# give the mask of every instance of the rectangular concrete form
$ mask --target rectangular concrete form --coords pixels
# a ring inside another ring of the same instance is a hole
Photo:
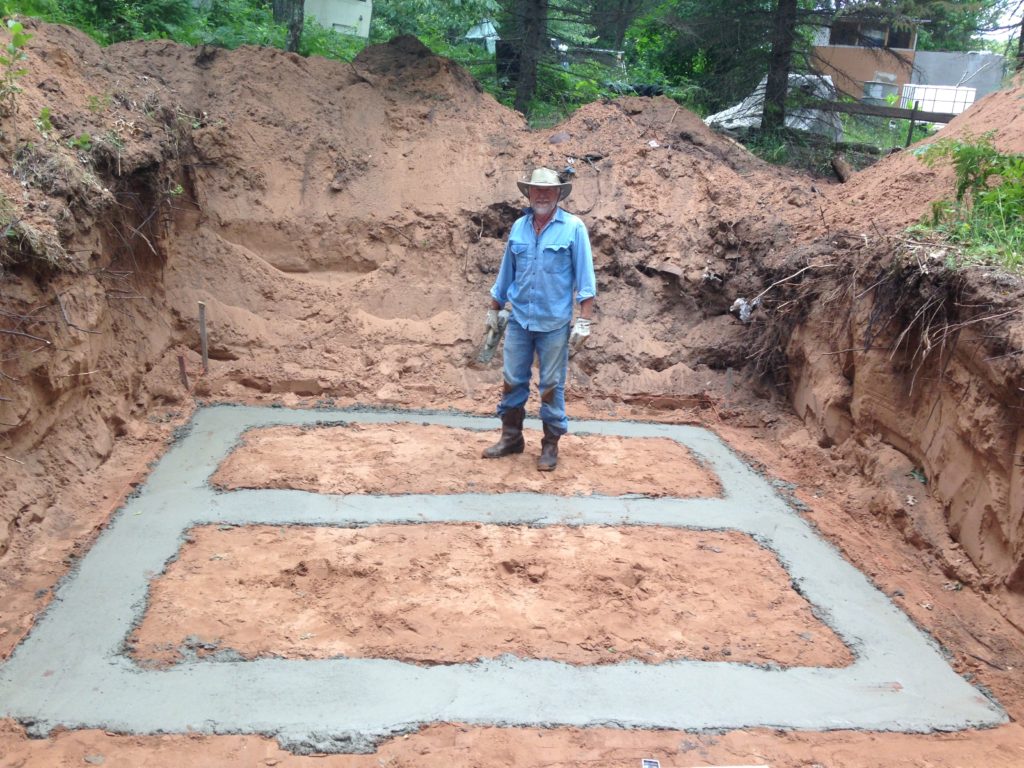
[[[720,478],[724,496],[712,499],[655,499],[624,497],[548,497],[535,494],[504,494],[500,507],[488,495],[418,496],[327,496],[284,490],[213,491],[207,480],[246,428],[283,424],[423,422],[472,429],[494,429],[495,420],[468,416],[366,411],[307,411],[217,405],[198,411],[188,432],[163,457],[137,496],[129,501],[58,590],[53,603],[0,670],[0,715],[15,718],[40,735],[58,726],[143,734],[188,732],[269,734],[296,751],[363,751],[385,737],[437,721],[507,726],[608,726],[694,730],[763,727],[823,730],[854,729],[919,732],[993,726],[1008,721],[1001,708],[951,670],[939,647],[807,524],[774,490],[709,431],[695,427],[617,422],[573,422],[574,432],[675,439],[701,457]],[[124,641],[145,609],[148,583],[177,553],[186,531],[196,525],[302,524],[337,526],[450,521],[534,525],[655,525],[745,532],[775,552],[797,588],[854,653],[855,663],[845,668],[768,668],[721,662],[678,661],[652,665],[637,662],[589,667],[507,657],[475,663],[427,667],[380,659],[196,661],[161,670],[142,670],[124,653]]]

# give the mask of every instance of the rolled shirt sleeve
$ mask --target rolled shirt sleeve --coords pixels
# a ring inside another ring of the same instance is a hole
[[[503,306],[508,299],[508,291],[515,278],[515,260],[512,258],[511,241],[506,244],[500,268],[496,279],[491,291],[491,295],[493,299]]]
[[[578,303],[596,296],[596,279],[590,242],[588,234],[584,224],[578,218],[574,217],[576,223],[573,249],[576,298]]]

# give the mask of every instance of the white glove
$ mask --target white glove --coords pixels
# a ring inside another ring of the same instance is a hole
[[[580,317],[576,321],[571,332],[569,340],[570,351],[573,353],[583,346],[584,343],[590,334],[591,320]]]
[[[485,327],[490,331],[498,332],[499,326],[499,311],[493,308],[487,310],[487,314],[485,323]]]

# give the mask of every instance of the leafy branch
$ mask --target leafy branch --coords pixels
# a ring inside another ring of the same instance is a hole
[[[22,88],[16,82],[29,71],[21,65],[29,58],[24,50],[25,46],[32,35],[25,32],[22,24],[14,19],[8,19],[6,23],[10,38],[0,55],[0,66],[2,73],[2,82],[0,82],[0,115],[9,116],[17,111],[17,94],[22,92]]]

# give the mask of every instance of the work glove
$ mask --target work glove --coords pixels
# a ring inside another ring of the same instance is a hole
[[[570,354],[573,354],[581,348],[590,334],[591,320],[580,317],[576,321],[572,329],[569,340]]]
[[[482,326],[489,331],[493,331],[497,334],[501,334],[505,329],[509,322],[509,317],[512,313],[507,309],[497,310],[499,309],[488,309],[486,322]]]

